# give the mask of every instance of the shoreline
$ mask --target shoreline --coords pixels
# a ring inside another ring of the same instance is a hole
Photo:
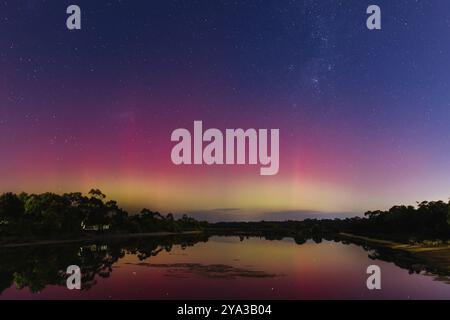
[[[369,244],[375,247],[382,247],[410,254],[432,266],[444,271],[450,274],[450,245],[430,246],[406,244],[392,241],[373,238],[346,233],[340,233],[338,234],[342,239],[353,240],[356,245],[358,241]],[[100,240],[106,241],[110,240],[132,238],[157,237],[192,235],[197,235],[205,232],[199,230],[197,231],[173,232],[160,232],[138,233],[114,234],[92,235],[81,238],[71,239],[33,240],[17,243],[0,243],[0,249],[7,248],[14,248],[53,245],[57,245],[75,243],[87,243]]]
[[[402,251],[406,252],[422,260],[430,265],[446,272],[450,273],[450,245],[431,246],[415,245],[400,243],[392,241],[378,239],[355,235],[347,233],[339,233],[339,235],[350,240],[357,240],[364,241],[370,244],[395,250]]]
[[[91,236],[82,238],[72,239],[65,239],[43,240],[30,241],[19,243],[8,243],[0,244],[0,248],[12,248],[28,246],[39,246],[43,245],[64,244],[84,242],[90,242],[98,240],[109,240],[125,238],[153,237],[159,237],[179,235],[189,235],[200,234],[204,231],[186,231],[184,232],[161,232],[139,233],[117,234],[110,234]]]

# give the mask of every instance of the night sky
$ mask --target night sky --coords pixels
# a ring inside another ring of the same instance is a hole
[[[199,212],[215,219],[229,213],[249,218],[274,215],[278,218],[308,212],[332,212],[358,214],[370,209],[383,209],[396,204],[412,204],[421,200],[446,200],[450,194],[450,2],[445,0],[413,1],[396,0],[244,1],[195,0],[137,1],[46,1],[0,0],[0,192],[86,191],[95,186],[131,211],[144,206],[165,212]],[[171,132],[179,127],[192,130],[193,120],[202,120],[204,128],[280,128],[280,172],[274,176],[259,176],[259,166],[175,166],[171,161]],[[380,5],[382,13],[382,30],[369,31],[366,26],[366,7],[371,4]],[[71,4],[80,5],[82,13],[82,29],[70,31],[66,29],[66,7]]]

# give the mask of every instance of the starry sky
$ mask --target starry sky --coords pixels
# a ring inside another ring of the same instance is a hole
[[[450,3],[445,0],[416,1],[314,0],[229,0],[102,1],[0,0],[0,192],[86,191],[95,186],[130,211],[145,207],[166,212],[198,214],[210,220],[274,218],[279,219],[339,214],[360,215],[366,210],[387,208],[395,204],[412,204],[421,200],[446,200],[450,194]],[[175,166],[171,161],[171,132],[177,128],[192,129],[194,120],[202,120],[204,128],[280,128],[280,170],[276,176],[259,176],[259,166]],[[371,4],[380,5],[382,14],[382,30],[371,31],[366,28],[366,8]],[[66,7],[72,4],[80,5],[82,30],[69,31],[66,27]]]

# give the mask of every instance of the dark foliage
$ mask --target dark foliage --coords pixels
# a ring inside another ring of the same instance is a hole
[[[165,231],[174,232],[200,230],[206,224],[185,216],[176,220],[172,213],[165,216],[144,208],[139,214],[131,215],[119,207],[115,201],[106,201],[106,197],[99,189],[92,189],[86,197],[80,193],[67,193],[60,195],[52,193],[34,194],[23,193],[19,195],[8,193],[0,194],[0,234],[3,240],[16,237],[22,239],[40,237],[50,238],[55,237],[67,237],[92,233],[139,233]]]
[[[434,201],[430,202],[424,201],[415,206],[395,206],[386,211],[369,211],[365,213],[365,219],[357,218],[344,220],[342,228],[353,233],[396,240],[414,242],[426,239],[450,239],[450,208],[449,204],[442,201]]]
[[[441,201],[418,203],[417,207],[409,206],[395,206],[386,211],[370,211],[365,213],[365,217],[357,217],[345,219],[325,219],[321,220],[309,219],[298,221],[270,222],[266,221],[258,222],[223,222],[211,224],[208,229],[211,233],[224,235],[228,234],[262,236],[268,239],[280,239],[286,236],[292,236],[300,244],[305,242],[309,239],[319,242],[322,238],[327,239],[333,238],[341,232],[350,233],[363,236],[407,242],[419,242],[423,240],[445,240],[450,239],[450,204]]]

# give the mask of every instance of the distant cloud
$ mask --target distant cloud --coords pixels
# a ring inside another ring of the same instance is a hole
[[[205,220],[210,222],[251,221],[281,221],[292,220],[319,219],[333,219],[338,218],[343,219],[356,216],[358,215],[354,213],[347,213],[343,212],[339,213],[333,213],[308,210],[292,210],[282,211],[258,212],[236,208],[214,208],[216,209],[191,211],[185,213],[199,220]]]
[[[354,213],[334,213],[315,211],[304,211],[301,210],[297,211],[281,211],[267,212],[263,213],[260,217],[266,217],[262,220],[280,221],[289,220],[295,220],[316,219],[333,219],[338,218],[343,219],[353,217],[357,215]]]
[[[239,208],[217,208],[209,210],[214,212],[216,211],[220,212],[233,211],[237,211],[241,209]]]

